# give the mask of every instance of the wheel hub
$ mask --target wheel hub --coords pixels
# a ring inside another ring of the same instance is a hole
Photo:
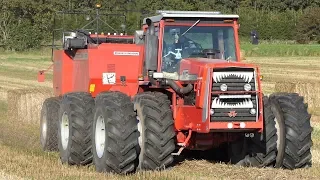
[[[106,134],[105,129],[106,128],[104,118],[101,116],[99,116],[96,123],[95,132],[95,144],[97,155],[101,159],[104,153],[105,145]]]
[[[61,141],[63,149],[66,150],[68,145],[69,139],[69,120],[68,116],[66,112],[64,112],[62,116],[62,120],[60,125],[61,129]]]

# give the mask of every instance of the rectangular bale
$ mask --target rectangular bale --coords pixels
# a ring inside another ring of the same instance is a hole
[[[35,88],[33,89],[21,89],[9,90],[7,94],[8,108],[8,119],[10,120],[14,120],[30,124],[39,124],[40,118],[40,114],[42,105],[45,99],[53,96],[53,90],[50,88]]]
[[[308,103],[308,106],[311,113],[316,114],[320,114],[320,83],[313,83],[295,82],[297,83],[289,82],[277,82],[275,86],[275,92],[286,92],[297,93],[304,97],[305,103]]]

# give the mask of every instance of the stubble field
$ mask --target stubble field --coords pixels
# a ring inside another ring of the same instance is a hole
[[[152,172],[140,173],[124,177],[110,174],[102,174],[96,173],[93,167],[69,167],[61,164],[59,158],[58,153],[45,153],[40,150],[39,137],[39,124],[33,124],[21,122],[11,118],[7,113],[8,108],[7,103],[13,100],[7,98],[7,92],[14,89],[29,88],[41,88],[46,89],[51,87],[52,72],[47,72],[45,83],[38,83],[36,78],[38,69],[44,69],[51,65],[50,57],[43,55],[14,54],[12,55],[2,54],[0,57],[0,160],[0,179],[123,179],[226,179],[320,179],[320,120],[317,116],[320,112],[313,111],[312,126],[314,127],[313,136],[314,145],[312,149],[313,159],[313,167],[308,169],[298,170],[292,171],[266,168],[262,169],[237,167],[229,165],[209,162],[205,160],[187,160],[180,163],[171,169],[161,172]],[[251,57],[244,61],[260,65],[263,77],[263,89],[266,94],[273,93],[276,81],[297,81],[320,82],[320,67],[319,58],[315,57]]]

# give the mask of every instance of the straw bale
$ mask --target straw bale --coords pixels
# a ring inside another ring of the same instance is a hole
[[[8,119],[20,121],[25,123],[34,124],[39,124],[40,118],[40,113],[42,105],[45,99],[53,96],[53,93],[51,88],[35,88],[33,89],[21,89],[9,90],[7,94],[8,108]]]
[[[286,92],[297,93],[304,97],[305,102],[309,104],[308,105],[310,112],[318,114],[320,113],[320,83],[291,82],[277,82],[275,86],[275,91],[278,92]]]

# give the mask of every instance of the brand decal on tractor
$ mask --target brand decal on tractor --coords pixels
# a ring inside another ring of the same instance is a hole
[[[119,56],[139,56],[140,53],[138,52],[132,52],[118,51],[114,51],[114,55]]]
[[[236,117],[237,114],[236,111],[230,111],[228,114],[229,117],[234,117],[232,118]]]

